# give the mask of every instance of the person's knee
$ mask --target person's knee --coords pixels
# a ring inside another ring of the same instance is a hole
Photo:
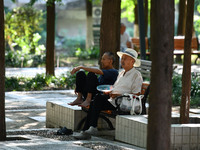
[[[76,75],[76,77],[79,77],[77,78],[82,77],[86,76],[85,72],[83,71],[78,71]]]
[[[94,74],[96,73],[91,72],[90,71],[87,75],[88,78],[96,78],[98,77]]]
[[[96,95],[94,99],[94,104],[98,104],[100,102],[102,101],[100,100],[104,99],[104,97],[101,93],[100,93],[96,94]]]

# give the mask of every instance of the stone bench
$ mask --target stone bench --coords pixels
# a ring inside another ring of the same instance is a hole
[[[120,115],[116,117],[116,121],[115,138],[116,140],[134,145],[144,148],[146,148],[147,138],[147,128],[148,120],[146,115],[135,116],[125,115]],[[199,149],[200,147],[200,123],[198,123],[182,124],[174,123],[171,126],[171,148],[172,150],[177,149]],[[199,115],[191,115],[191,119],[192,117],[194,121],[200,119]],[[173,119],[178,120],[180,115],[176,114],[172,116],[172,123]]]
[[[84,118],[86,117],[86,113],[83,111],[82,111],[81,107],[75,106],[71,106],[66,103],[67,104],[63,104],[58,101],[56,103],[55,101],[53,102],[50,101],[46,103],[46,127],[49,128],[53,128],[66,127],[73,130],[74,131],[79,129],[80,121]],[[98,122],[98,128],[109,128],[107,124],[103,119],[99,119]],[[112,123],[115,124],[115,119],[111,119]]]
[[[46,105],[46,127],[49,128],[55,128],[64,127],[64,126],[70,129],[75,130],[76,130],[77,127],[80,120],[86,116],[86,113],[83,112],[80,107],[76,106],[71,106],[66,103],[67,104],[59,104],[59,102],[47,102]]]

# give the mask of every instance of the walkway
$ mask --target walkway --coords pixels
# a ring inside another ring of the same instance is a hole
[[[33,77],[37,75],[35,74],[39,74],[46,73],[45,70],[45,68],[6,68],[6,77],[12,77],[10,76],[17,77],[15,76],[21,77],[19,76],[29,77]],[[55,74],[56,76],[60,76],[62,74],[66,74],[66,72],[71,70],[73,68],[67,67],[58,67],[60,68],[55,68]],[[183,66],[179,64],[174,64],[174,66],[176,66],[175,72],[179,73],[180,75],[182,72]],[[200,72],[200,65],[192,65],[191,67],[191,71],[194,72]]]
[[[72,136],[56,136],[54,135],[58,129],[57,128],[53,129],[45,128],[46,102],[49,101],[57,101],[60,103],[67,103],[72,101],[75,97],[73,90],[63,90],[61,91],[45,91],[23,92],[6,92],[5,96],[6,110],[6,119],[7,137],[9,138],[13,137],[20,140],[15,140],[3,142],[0,142],[0,150],[36,150],[34,149],[42,150],[46,150],[50,149],[57,150],[67,150],[71,149],[84,150],[88,150],[89,148],[86,148],[86,145],[90,147],[96,145],[96,147],[100,147],[99,149],[107,148],[115,150],[126,150],[130,149],[135,150],[142,150],[141,148],[126,144],[115,141],[113,139],[98,137],[94,137],[90,140],[84,141],[75,140]],[[33,134],[35,132],[40,133],[39,135]],[[110,131],[106,133],[114,133]],[[46,134],[45,137],[41,135]],[[21,134],[22,132],[27,134]],[[75,131],[74,134],[78,134]],[[109,136],[109,134],[106,135]]]
[[[20,76],[27,77],[35,77],[37,73],[38,74],[46,73],[46,69],[44,68],[6,68],[6,77],[10,77],[14,76],[17,77],[15,76],[22,77]],[[60,76],[61,74],[65,73],[70,70],[72,69],[69,67],[58,67],[60,68],[55,68],[55,74],[56,76]]]

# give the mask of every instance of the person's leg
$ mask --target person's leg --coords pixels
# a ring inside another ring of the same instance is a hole
[[[84,107],[86,107],[90,105],[92,98],[92,93],[87,93],[87,96],[85,100],[80,104],[79,105],[79,106]]]
[[[85,95],[84,90],[85,90],[86,80],[86,76],[85,72],[81,71],[79,71],[76,75],[76,87],[75,92],[78,93],[77,98],[72,102],[68,104],[71,105],[77,105],[82,103],[83,101],[83,95]]]
[[[92,108],[91,119],[90,126],[92,126],[96,128],[97,126],[97,124],[100,112],[103,110],[115,110],[116,108],[108,101],[109,97],[110,96],[106,95],[98,94],[95,98],[94,103]]]
[[[91,112],[93,105],[94,101],[92,100],[90,104],[90,105],[87,115],[86,120],[84,125],[83,130],[84,131],[88,129],[89,129],[90,125],[91,116],[92,110]]]
[[[87,118],[83,128],[83,131],[88,130],[90,126],[92,126],[96,128],[97,126],[97,122],[99,117],[99,113],[103,110],[115,110],[116,108],[108,101],[109,97],[108,95],[97,94],[95,97],[94,101],[92,101],[90,106],[89,111],[87,115]]]
[[[80,106],[85,107],[89,106],[92,99],[93,99],[97,92],[97,89],[96,88],[98,84],[98,80],[96,75],[94,73],[90,72],[89,72],[86,78],[86,85],[88,86],[85,86],[85,90],[84,94],[87,94],[83,96],[85,97],[85,101],[81,104],[80,105]]]

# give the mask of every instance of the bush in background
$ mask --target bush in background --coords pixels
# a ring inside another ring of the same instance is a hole
[[[200,74],[194,73],[192,73],[191,78],[191,91],[190,106],[200,106],[200,100],[199,102],[200,98]],[[173,105],[180,105],[181,103],[182,87],[182,75],[174,73],[173,78],[173,86],[172,91],[173,89],[172,95]]]
[[[45,48],[44,44],[39,44],[40,39],[42,38],[40,34],[38,32],[42,31],[41,27],[44,22],[44,18],[43,17],[44,13],[40,10],[37,10],[30,6],[26,5],[24,5],[24,6],[16,8],[11,11],[6,13],[5,18],[5,32],[6,50],[6,54],[5,58],[6,62],[6,67],[35,67],[39,65],[44,63],[45,59]]]
[[[75,87],[75,75],[71,75],[70,72],[65,73],[67,74],[62,74],[62,75],[58,77],[49,75],[47,76],[44,74],[37,74],[34,78],[16,77],[12,77],[6,78],[5,83],[6,92],[7,91],[27,91],[38,90],[42,90],[61,89],[74,89]]]
[[[99,57],[99,49],[94,47],[90,49],[85,49],[77,48],[75,55],[77,57],[80,59],[94,59]]]
[[[69,37],[65,37],[61,38],[62,37],[56,37],[55,40],[55,47],[57,52],[61,51],[63,56],[72,57],[77,56],[75,55],[76,51],[77,48],[81,48],[81,49],[85,48],[85,38],[81,37],[77,37],[73,38]]]

